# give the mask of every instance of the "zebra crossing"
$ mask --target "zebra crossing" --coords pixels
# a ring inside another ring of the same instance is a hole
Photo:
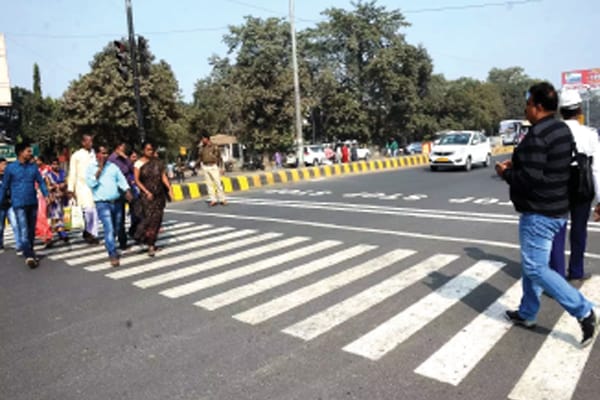
[[[290,236],[282,233],[187,222],[168,221],[158,246],[166,246],[152,259],[142,252],[130,251],[124,254],[119,268],[110,268],[104,246],[90,247],[78,239],[69,244],[41,250],[47,258],[63,262],[72,267],[103,275],[114,280],[130,279],[133,286],[146,290],[152,290],[169,299],[189,298],[191,303],[202,309],[214,311],[242,303],[245,309],[231,313],[233,319],[251,325],[263,324],[277,317],[301,308],[316,300],[366,278],[376,277],[379,272],[387,272],[387,277],[281,329],[283,334],[308,342],[344,328],[344,324],[377,312],[377,306],[451,265],[460,266],[461,271],[423,297],[416,299],[407,307],[341,347],[341,351],[374,362],[391,354],[411,338],[505,268],[505,263],[491,260],[473,261],[458,254],[423,254],[413,249],[402,248],[386,251],[371,243],[344,243],[339,240],[316,240],[307,236]],[[499,297],[438,348],[432,350],[414,370],[415,374],[454,386],[460,385],[513,326],[503,318],[504,311],[518,304],[521,293],[520,281],[516,281]],[[522,375],[510,392],[511,400],[571,399],[594,346],[580,349],[577,343],[582,332],[574,319],[565,313],[558,320]],[[582,292],[595,303],[600,303],[600,277],[595,276],[583,284]],[[257,304],[241,302],[252,297],[268,298]],[[281,293],[288,286],[294,288]],[[6,243],[11,244],[10,233]]]

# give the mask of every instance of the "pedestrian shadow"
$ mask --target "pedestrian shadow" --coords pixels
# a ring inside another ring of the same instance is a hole
[[[476,281],[474,278],[462,275],[451,275],[436,271],[423,280],[424,284],[437,294],[451,300],[459,301],[479,314],[486,313],[490,318],[507,324],[511,324],[505,317],[504,311],[518,308],[518,304],[501,304],[503,311],[491,313],[487,309],[506,292],[485,281]],[[505,265],[497,270],[506,274],[517,281],[521,278],[520,263],[504,256],[487,252],[477,247],[464,247],[465,255],[475,262],[484,261],[494,261]],[[548,328],[538,325],[534,328],[525,328],[521,326],[516,327],[529,330],[541,336],[548,336],[552,331]],[[575,345],[578,341],[570,334],[558,332],[554,332],[555,337]],[[453,281],[452,290],[442,289],[449,281]],[[470,288],[465,295],[465,288]]]

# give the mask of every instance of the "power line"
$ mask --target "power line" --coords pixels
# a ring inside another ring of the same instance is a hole
[[[544,0],[509,0],[509,1],[478,3],[463,5],[452,5],[435,8],[426,8],[401,11],[404,14],[415,14],[433,12],[456,11],[462,11],[472,9],[478,9],[494,7],[511,7],[535,3],[540,3]],[[54,39],[94,39],[104,37],[111,37],[120,36],[124,33],[69,34],[24,33],[10,32],[5,32],[6,36]],[[186,29],[175,29],[160,31],[141,32],[140,35],[160,35],[183,34],[202,32],[221,31],[228,30],[230,26],[221,26],[219,27],[194,27]],[[282,13],[246,2],[238,0],[225,0],[225,1],[279,16],[282,18],[287,18]],[[296,18],[297,21],[312,23],[317,23],[324,22],[324,19],[318,20]]]

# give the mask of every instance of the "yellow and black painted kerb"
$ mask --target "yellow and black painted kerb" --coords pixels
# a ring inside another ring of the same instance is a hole
[[[279,170],[251,175],[243,175],[231,177],[223,176],[221,179],[225,193],[241,191],[289,182],[297,182],[319,178],[376,171],[399,169],[428,165],[428,155],[414,155],[376,160],[362,161],[344,164],[338,164],[304,168]],[[173,184],[174,201],[181,201],[187,199],[197,199],[207,196],[208,192],[206,183]],[[493,155],[508,154],[514,149],[510,146],[494,148]]]

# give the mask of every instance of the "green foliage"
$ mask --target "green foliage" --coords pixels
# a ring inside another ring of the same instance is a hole
[[[502,97],[505,108],[505,112],[502,119],[519,119],[524,118],[524,112],[525,94],[530,87],[538,81],[526,75],[523,68],[519,67],[512,67],[504,69],[493,68],[488,75],[488,82],[496,85]]]
[[[98,141],[111,146],[123,139],[134,145],[139,145],[140,141],[138,132],[132,76],[125,83],[116,70],[118,62],[114,54],[114,48],[111,42],[100,53],[96,54],[90,65],[92,70],[73,82],[63,96],[63,119],[60,125],[61,133],[75,145],[82,133],[91,133],[96,135]],[[182,136],[183,127],[179,126],[182,113],[178,83],[168,63],[164,61],[153,63],[154,58],[147,45],[140,52],[139,60],[147,69],[147,76],[140,76],[140,90],[146,138],[159,146],[176,145],[172,143]]]

